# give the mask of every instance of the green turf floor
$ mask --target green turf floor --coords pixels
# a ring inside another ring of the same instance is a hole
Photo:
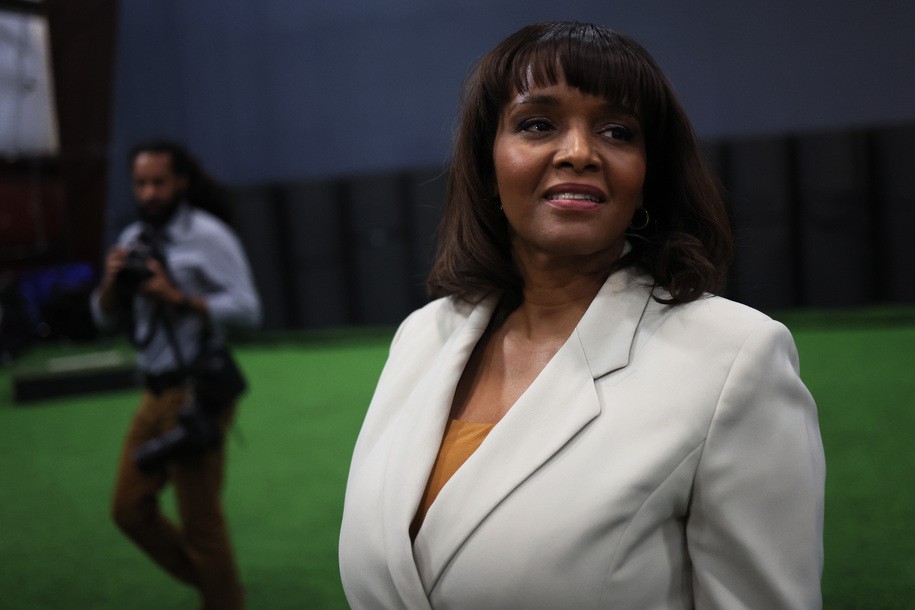
[[[801,358],[801,373],[817,401],[827,467],[825,531],[824,608],[866,610],[915,608],[915,443],[915,323],[902,326],[796,328],[794,332]]]
[[[253,385],[242,406],[236,431],[231,438],[226,504],[250,609],[345,608],[337,570],[336,543],[349,454],[386,353],[390,333],[357,334],[312,341],[241,345],[236,352]],[[0,609],[147,609],[196,608],[194,593],[164,576],[116,531],[108,516],[108,504],[121,437],[139,397],[134,390],[16,405],[11,400],[9,368],[0,371]],[[906,608],[915,606],[915,453],[911,441],[915,427],[915,319],[805,316],[784,316],[795,335],[801,356],[802,375],[818,402],[828,468],[825,544],[824,600],[826,609]]]
[[[237,350],[239,360],[252,382],[229,442],[229,463],[225,502],[250,609],[345,608],[336,561],[336,545],[348,462],[363,413],[386,355],[390,333],[380,338],[299,344],[247,345]],[[117,532],[110,520],[108,506],[121,439],[138,400],[138,391],[127,391],[17,405],[11,404],[9,374],[0,378],[0,561],[0,609],[163,609],[196,607],[195,594],[167,578]],[[173,498],[167,495],[163,504],[174,515]]]

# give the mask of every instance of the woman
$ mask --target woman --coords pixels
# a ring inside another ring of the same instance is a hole
[[[428,285],[435,300],[406,319],[397,332],[354,451],[345,502],[340,544],[341,576],[353,608],[814,608],[820,605],[824,463],[814,402],[798,376],[796,349],[784,326],[747,307],[717,297],[733,249],[721,195],[699,152],[696,137],[668,82],[647,52],[632,39],[599,26],[551,22],[524,28],[498,45],[475,66],[466,88],[437,255]]]

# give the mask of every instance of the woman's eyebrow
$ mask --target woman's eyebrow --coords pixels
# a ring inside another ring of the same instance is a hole
[[[521,93],[509,104],[508,108],[513,108],[534,105],[556,106],[560,103],[557,97],[547,94],[529,94]],[[617,102],[612,102],[608,100],[603,104],[605,112],[620,116],[624,116],[629,118],[638,119],[638,116],[632,111]]]
[[[558,103],[558,99],[554,96],[543,94],[527,95],[529,94],[519,94],[516,98],[514,102],[515,105],[554,105]]]

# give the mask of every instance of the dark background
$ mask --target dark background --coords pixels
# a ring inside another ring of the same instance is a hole
[[[652,52],[674,84],[731,196],[739,254],[727,295],[763,309],[857,306],[915,301],[912,279],[915,251],[910,236],[915,226],[915,36],[915,4],[889,1],[616,1],[472,0],[450,3],[408,0],[354,2],[279,0],[174,0],[39,2],[50,21],[62,146],[61,157],[27,165],[31,176],[39,175],[50,238],[44,251],[1,261],[16,270],[80,259],[97,268],[104,250],[133,215],[126,154],[135,140],[162,135],[182,140],[236,193],[239,225],[265,303],[267,329],[394,323],[424,299],[422,280],[429,263],[460,84],[471,64],[499,40],[526,23],[551,18],[595,21],[634,35]]]

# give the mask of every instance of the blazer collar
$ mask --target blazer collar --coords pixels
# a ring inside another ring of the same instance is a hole
[[[415,514],[441,442],[456,387],[465,366],[477,342],[487,327],[497,302],[496,298],[488,298],[474,307],[445,343],[434,360],[424,364],[427,368],[418,378],[413,390],[407,397],[397,422],[388,455],[382,498],[382,523],[389,570],[405,606],[411,608],[429,608],[429,604],[415,564],[409,533],[409,527]]]
[[[609,277],[578,324],[575,333],[579,336],[593,380],[628,365],[636,331],[653,293],[654,284],[651,278],[630,268],[615,273]]]
[[[651,284],[626,269],[610,276],[572,334],[534,382],[493,429],[481,446],[446,484],[428,512],[412,548],[408,531],[441,441],[457,383],[473,349],[488,324],[497,301],[488,298],[472,310],[465,323],[450,338],[409,397],[389,454],[383,498],[383,520],[389,564],[399,591],[408,606],[428,607],[428,595],[454,554],[493,509],[565,445],[600,413],[601,407],[593,380],[627,365],[636,330],[651,293]]]

